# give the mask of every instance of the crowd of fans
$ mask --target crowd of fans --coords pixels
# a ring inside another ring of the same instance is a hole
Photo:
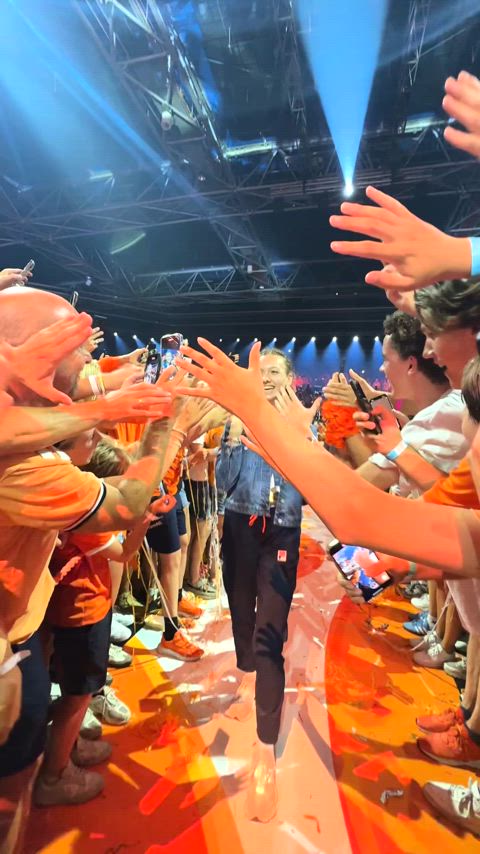
[[[0,272],[0,843],[2,852],[20,851],[30,800],[39,806],[86,803],[103,789],[103,776],[89,768],[107,760],[112,747],[101,739],[102,723],[126,725],[131,712],[112,687],[109,668],[129,666],[132,657],[122,647],[141,624],[161,633],[157,653],[194,665],[205,655],[203,645],[190,639],[189,630],[202,613],[201,603],[220,596],[220,539],[223,580],[230,610],[240,683],[228,716],[242,720],[255,711],[258,737],[246,806],[248,817],[268,821],[277,811],[275,756],[285,685],[283,650],[297,571],[303,504],[308,503],[340,542],[375,551],[379,561],[362,561],[365,578],[388,572],[420,613],[404,625],[412,637],[412,661],[420,667],[442,668],[464,687],[459,706],[436,715],[418,714],[418,750],[441,765],[480,768],[480,361],[477,336],[480,326],[480,252],[476,239],[450,237],[417,218],[395,199],[369,187],[367,194],[374,205],[345,204],[331,225],[374,239],[332,243],[333,251],[381,261],[384,269],[367,274],[367,282],[385,290],[396,309],[384,322],[383,367],[393,405],[361,376],[352,374],[376,416],[361,410],[345,373],[334,373],[323,390],[323,401],[298,399],[293,366],[285,352],[253,345],[247,370],[202,338],[203,353],[185,345],[177,365],[164,370],[155,384],[144,383],[145,352],[94,359],[102,333],[60,296],[28,287],[28,275],[15,268]],[[463,72],[448,82],[444,108],[467,129],[446,128],[446,140],[480,158],[480,82]],[[439,812],[460,826],[480,834],[480,788],[477,779],[461,787],[445,783],[440,777],[424,787],[425,796]],[[360,588],[338,575],[346,594],[357,604],[365,601]],[[397,400],[410,402],[408,412],[395,409]]]

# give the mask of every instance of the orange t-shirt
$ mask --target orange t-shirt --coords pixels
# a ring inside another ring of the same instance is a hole
[[[182,446],[177,453],[173,462],[163,479],[163,485],[167,494],[172,495],[176,495],[178,491],[178,487],[181,479],[182,471],[182,466],[184,455],[184,450]]]
[[[101,504],[105,496],[105,485],[92,474],[81,471],[73,465],[67,455],[54,450],[33,454],[20,454],[0,458],[0,564],[4,562],[0,575],[0,612],[6,623],[11,643],[23,642],[39,627],[43,619],[54,585],[48,566],[59,532],[75,528],[87,520]]]
[[[47,612],[47,619],[51,626],[72,627],[90,625],[98,622],[104,618],[112,606],[112,586],[108,559],[103,556],[102,552],[115,542],[116,536],[111,533],[87,533],[83,534],[79,532],[71,535],[64,547],[55,549],[50,566],[57,582]]]
[[[467,509],[480,509],[480,502],[472,476],[468,459],[464,459],[461,463],[446,476],[441,478],[428,490],[422,496],[422,500],[432,503],[460,507]]]

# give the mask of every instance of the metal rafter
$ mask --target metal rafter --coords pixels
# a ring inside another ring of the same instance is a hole
[[[194,127],[197,135],[193,139],[187,135],[185,143],[196,152],[194,159],[197,166],[205,169],[233,192],[236,187],[235,177],[228,161],[224,157],[222,146],[215,127],[214,116],[200,81],[170,17],[167,9],[161,11],[157,4],[146,0],[117,0],[107,5],[97,0],[85,0],[76,9],[92,30],[87,8],[95,23],[96,37],[115,72],[130,95],[136,96],[142,106],[155,121],[155,129],[164,150],[178,170],[184,157],[184,146],[161,128],[161,111],[167,108],[177,117]],[[233,195],[238,217],[234,229],[216,206],[209,209],[207,219],[226,250],[237,272],[244,276],[250,287],[260,286],[278,288],[280,284],[246,212],[242,208],[240,199]],[[151,86],[145,84],[144,70],[147,58],[128,57],[128,42],[116,28],[119,15],[123,15],[133,27],[138,28],[156,45],[163,46],[162,58],[167,57],[166,93],[160,94]],[[183,102],[182,110],[177,106],[178,99]]]

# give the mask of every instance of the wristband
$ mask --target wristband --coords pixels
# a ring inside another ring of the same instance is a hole
[[[471,247],[472,257],[471,272],[471,276],[476,276],[480,275],[480,237],[468,237]]]
[[[392,450],[385,455],[386,459],[390,461],[394,461],[405,451],[409,448],[409,445],[402,439]]]

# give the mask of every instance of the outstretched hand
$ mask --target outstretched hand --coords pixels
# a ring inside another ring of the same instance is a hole
[[[4,342],[0,345],[2,356],[9,363],[10,373],[9,387],[13,390],[25,388],[54,403],[70,404],[72,402],[69,396],[56,389],[53,384],[55,371],[59,363],[68,355],[87,342],[91,334],[91,319],[88,314],[82,313],[62,319],[36,333],[21,345],[14,347]]]
[[[276,409],[284,416],[288,418],[289,422],[297,424],[306,434],[310,434],[310,428],[317,413],[321,398],[317,398],[310,407],[304,407],[291,385],[278,390],[274,404]]]
[[[415,290],[445,279],[469,275],[471,267],[471,247],[467,238],[457,238],[446,234],[413,214],[399,201],[374,187],[368,186],[365,194],[376,206],[344,202],[341,206],[341,215],[330,216],[330,224],[335,228],[363,235],[374,239],[357,241],[335,241],[331,243],[332,250],[339,254],[376,260],[383,263],[385,269],[369,272],[365,278],[366,283],[385,289],[404,291]]]
[[[477,77],[465,71],[461,71],[457,78],[449,77],[445,84],[446,95],[443,100],[442,105],[445,111],[465,127],[467,131],[461,131],[448,125],[444,132],[445,139],[453,146],[466,152],[476,158],[480,160],[480,82]]]
[[[187,371],[203,384],[181,390],[184,395],[207,398],[218,404],[244,421],[253,407],[258,403],[263,403],[265,399],[259,364],[260,360],[261,342],[256,342],[250,350],[248,369],[244,369],[233,363],[226,354],[206,339],[198,337],[198,342],[208,355],[188,346],[182,346],[181,353],[193,361],[187,365]]]

